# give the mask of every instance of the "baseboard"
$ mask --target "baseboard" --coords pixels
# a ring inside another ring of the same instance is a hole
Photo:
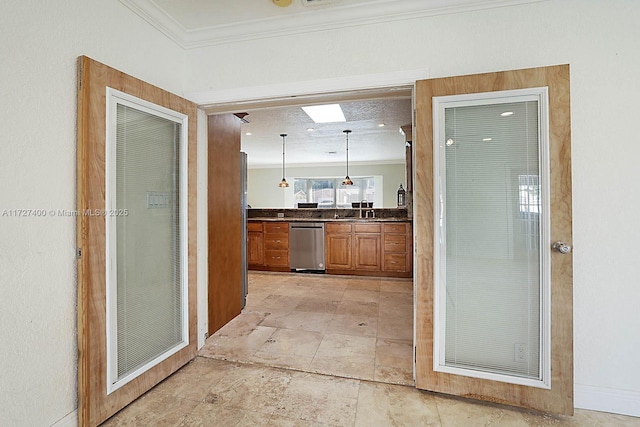
[[[63,418],[53,424],[51,427],[77,427],[78,425],[78,421],[77,419],[78,415],[77,410],[74,410],[74,411],[68,414]]]
[[[575,408],[591,410],[640,417],[640,392],[615,389],[593,386],[575,384],[574,389],[574,395],[575,399],[574,404]]]

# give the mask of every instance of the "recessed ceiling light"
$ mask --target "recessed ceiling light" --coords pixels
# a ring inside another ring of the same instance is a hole
[[[378,127],[383,127],[386,125],[384,123],[380,123],[379,125],[378,123]]]
[[[492,141],[492,138],[483,138],[483,139],[481,140],[485,142]]]
[[[302,107],[306,114],[316,123],[347,122],[341,109],[339,104],[330,104],[328,105],[323,105]]]
[[[514,114],[515,113],[511,111],[508,111],[501,113],[502,118],[503,117],[510,116]]]

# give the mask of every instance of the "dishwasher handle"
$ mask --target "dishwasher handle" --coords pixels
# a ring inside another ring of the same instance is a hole
[[[324,228],[324,224],[320,223],[304,224],[296,224],[290,223],[290,228],[293,229],[320,229]]]

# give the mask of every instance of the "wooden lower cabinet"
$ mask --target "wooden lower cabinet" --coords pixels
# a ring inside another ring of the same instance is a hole
[[[382,242],[383,250],[382,271],[389,273],[398,273],[399,277],[412,277],[412,267],[413,257],[412,244],[413,236],[411,223],[408,222],[404,223],[383,223]]]
[[[258,266],[264,266],[265,262],[264,249],[264,241],[263,226],[262,222],[249,222],[247,225],[248,228],[247,233],[247,259],[248,267],[250,268]]]
[[[381,271],[381,223],[359,224],[354,224],[355,256],[355,261],[354,266],[357,271]]]
[[[339,224],[327,223],[325,226],[326,243],[325,254],[325,262],[327,270],[353,270],[352,255],[352,239],[351,224]]]
[[[412,278],[412,230],[410,222],[356,221],[342,221],[338,222],[328,221],[325,224],[325,261],[327,274],[339,274]],[[281,221],[248,221],[247,255],[250,270],[280,271],[290,271],[289,234],[289,222]]]
[[[364,223],[360,222],[343,222],[337,223],[327,222],[325,226],[326,240],[326,260],[327,274],[342,274],[397,277],[412,277],[412,243],[411,224],[407,222],[395,222],[391,223],[379,222]]]
[[[247,252],[248,268],[254,270],[281,271],[289,271],[289,223],[279,221],[273,222],[251,221],[247,223],[248,231]]]

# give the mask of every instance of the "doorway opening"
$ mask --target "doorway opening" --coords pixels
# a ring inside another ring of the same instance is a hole
[[[209,338],[200,352],[201,356],[248,362],[346,377],[402,384],[413,385],[413,349],[414,287],[412,279],[326,275],[301,275],[294,273],[253,272],[249,273],[249,290],[246,307],[241,314]],[[403,122],[391,127],[398,137],[401,125],[412,124],[412,84],[388,88],[225,104],[202,107],[208,115],[244,112],[243,118],[251,124],[252,118],[269,110],[279,110],[313,104],[335,102],[391,104],[402,104],[406,110]],[[281,123],[273,123],[274,148],[281,132],[291,132]],[[401,142],[402,156],[402,183],[406,183],[404,138]],[[389,183],[392,192],[390,205],[395,202],[395,193],[399,184],[394,177]],[[276,206],[255,206],[249,194],[249,202],[253,207],[272,208]],[[242,135],[243,143],[248,136],[243,129]],[[251,166],[251,152],[247,160]],[[288,143],[287,152],[292,152]],[[274,189],[279,191],[276,181]],[[281,170],[273,167],[278,174]]]

